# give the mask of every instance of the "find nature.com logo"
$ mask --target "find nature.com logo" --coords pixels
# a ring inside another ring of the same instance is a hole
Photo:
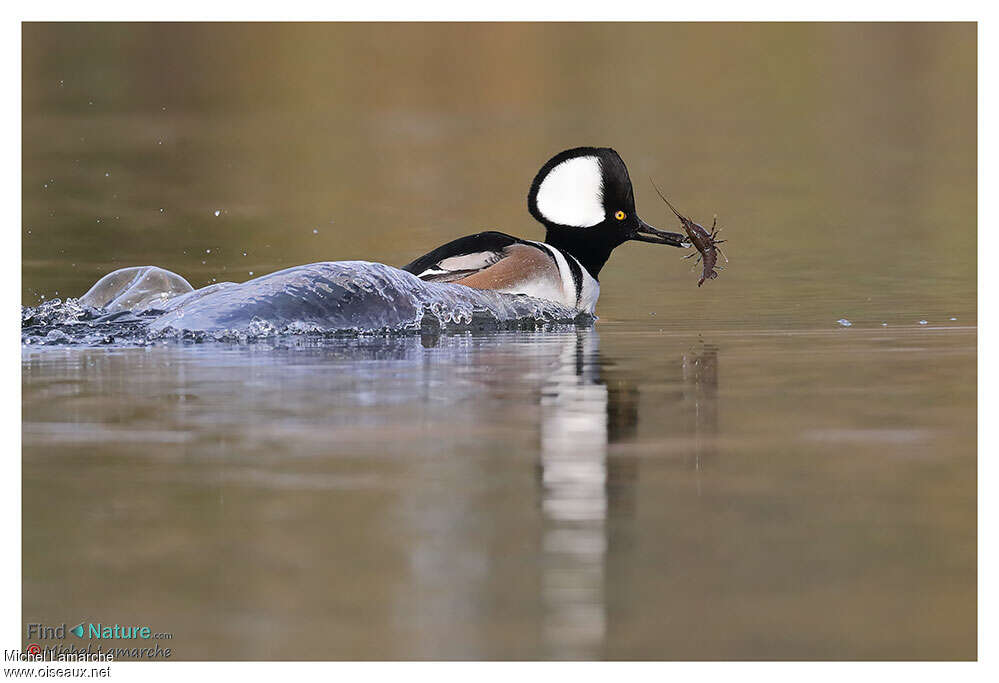
[[[169,659],[174,653],[168,642],[161,642],[173,638],[173,634],[166,632],[154,632],[152,627],[147,625],[129,625],[97,623],[83,621],[71,627],[66,624],[53,625],[38,623],[27,623],[25,633],[29,642],[23,653],[15,650],[4,651],[5,661],[115,661],[122,659]],[[64,642],[68,636],[73,636],[69,642]]]
[[[34,623],[27,624],[26,634],[28,639],[32,640],[37,639],[42,640],[65,639],[67,632],[78,638],[96,639],[100,640],[167,639],[173,638],[171,633],[154,633],[150,626],[140,625],[123,626],[117,623],[110,625],[99,623],[89,623],[85,621],[70,628],[65,623],[57,626]]]

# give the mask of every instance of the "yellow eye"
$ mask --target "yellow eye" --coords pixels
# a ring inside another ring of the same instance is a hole
[[[614,215],[614,216],[618,221],[623,220],[627,217],[626,216],[625,212],[618,210]]]

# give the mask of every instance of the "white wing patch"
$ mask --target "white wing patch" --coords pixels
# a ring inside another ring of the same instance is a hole
[[[435,268],[430,268],[418,274],[417,277],[420,278],[431,277],[441,275],[446,275],[451,271],[446,271],[441,269]]]
[[[447,271],[455,271],[476,270],[484,268],[497,262],[503,255],[494,251],[487,251],[456,256],[443,259],[437,264],[438,267]]]
[[[469,274],[483,269],[498,262],[503,256],[502,252],[492,251],[483,251],[445,258],[417,275],[418,278],[439,281],[446,281],[457,278],[463,277]]]
[[[603,178],[599,158],[592,156],[571,158],[553,167],[541,183],[538,190],[536,200],[538,210],[547,220],[560,225],[579,227],[591,227],[604,221],[605,213],[603,202]]]

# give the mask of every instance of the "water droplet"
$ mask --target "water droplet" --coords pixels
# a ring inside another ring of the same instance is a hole
[[[211,249],[206,249],[205,252],[206,254],[210,254],[211,253]]]
[[[248,271],[248,274],[252,276],[253,274],[254,276],[254,272],[252,271]]]
[[[318,234],[318,229],[313,229],[313,234]]]
[[[924,325],[928,324],[928,321],[926,320],[920,320],[919,323],[920,325]]]
[[[214,212],[214,216],[218,217],[220,216],[222,211],[220,210],[215,210]]]
[[[105,177],[109,177],[110,176],[110,172],[109,171],[104,173]]]
[[[852,322],[844,318],[840,319],[836,322],[841,326],[846,327],[852,326]]]
[[[951,321],[955,321],[958,319],[955,317],[951,317],[950,319]]]
[[[243,251],[245,252],[242,252],[242,254],[244,257],[247,256],[247,252]]]
[[[886,327],[888,325],[887,322],[883,322],[882,321],[881,326]]]

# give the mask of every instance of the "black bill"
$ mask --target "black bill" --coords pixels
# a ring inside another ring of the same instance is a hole
[[[630,239],[645,242],[659,244],[664,244],[672,246],[686,248],[692,246],[690,241],[686,236],[682,234],[665,231],[660,230],[646,223],[642,220],[638,219],[639,226],[632,235]]]

